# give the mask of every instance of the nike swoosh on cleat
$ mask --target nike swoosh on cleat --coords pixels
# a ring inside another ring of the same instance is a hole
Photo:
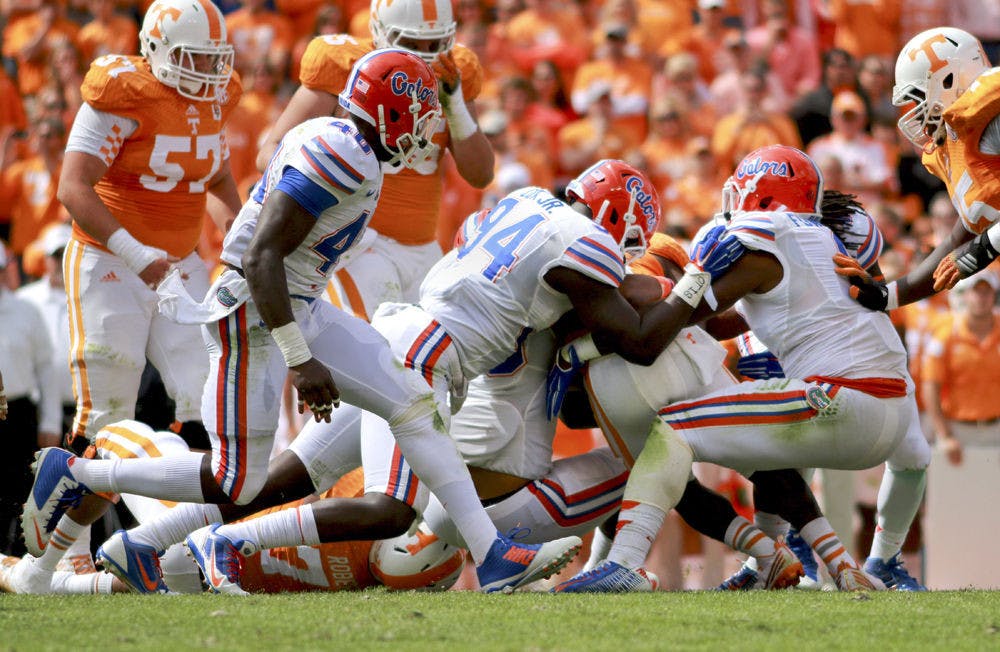
[[[38,544],[40,550],[45,550],[46,544],[43,540],[37,524],[33,522],[33,526],[37,544]]]
[[[208,560],[209,576],[209,582],[214,588],[218,588],[227,579],[224,575],[220,577],[216,573],[216,554],[214,548]]]
[[[146,590],[153,592],[157,591],[159,587],[159,582],[155,579],[151,578],[147,572],[143,564],[139,563],[138,557],[133,557],[139,570],[139,574]]]

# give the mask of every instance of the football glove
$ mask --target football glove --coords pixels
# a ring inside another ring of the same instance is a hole
[[[749,354],[740,358],[737,363],[737,369],[740,374],[748,378],[755,379],[785,378],[785,374],[778,359],[769,351],[765,351],[758,353]]]
[[[874,311],[886,311],[890,306],[890,293],[887,284],[881,279],[877,279],[861,267],[857,260],[847,255],[839,253],[833,256],[836,273],[848,279],[851,284],[850,296],[863,306]]]
[[[935,292],[952,288],[959,281],[972,275],[988,266],[999,254],[992,244],[987,231],[972,240],[949,253],[938,265],[933,274]]]

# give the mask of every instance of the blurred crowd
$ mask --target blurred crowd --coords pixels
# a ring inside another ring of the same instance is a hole
[[[893,67],[899,48],[915,33],[940,25],[958,26],[980,38],[992,62],[1000,61],[1000,1],[985,0],[453,0],[459,41],[478,55],[486,78],[476,105],[479,124],[496,152],[495,179],[485,191],[469,187],[448,164],[438,237],[443,247],[449,249],[455,228],[466,215],[516,187],[532,184],[558,189],[598,158],[622,158],[647,171],[658,187],[665,213],[660,229],[685,240],[719,209],[721,185],[737,162],[759,146],[778,143],[804,148],[820,165],[828,187],[858,195],[881,228],[887,244],[880,263],[888,278],[897,278],[921,260],[959,219],[940,181],[924,170],[917,151],[895,129],[899,110],[892,105]],[[138,54],[138,26],[152,0],[0,0],[0,238],[7,243],[0,279],[11,290],[57,274],[68,215],[55,196],[67,131],[81,103],[80,85],[91,62],[105,54]],[[369,39],[369,0],[215,0],[224,13],[245,93],[226,130],[233,171],[244,199],[258,176],[255,165],[259,145],[298,85],[299,59],[314,36],[346,34]],[[897,310],[894,319],[905,335],[918,388],[928,367],[939,382],[946,382],[943,364],[923,360],[949,332],[954,315],[945,295]],[[222,236],[208,219],[200,251],[208,264],[215,263]],[[985,401],[965,417],[973,421],[1000,418],[1000,401]],[[941,427],[934,418],[928,434]],[[985,284],[997,294],[993,277]]]

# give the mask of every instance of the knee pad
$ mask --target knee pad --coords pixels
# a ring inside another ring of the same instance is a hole
[[[426,425],[423,421],[428,418],[432,421],[434,429],[447,437],[450,417],[447,410],[442,410],[433,393],[427,392],[416,396],[407,406],[397,410],[386,419],[395,438],[420,434]]]
[[[248,473],[239,489],[239,491],[235,496],[231,493],[227,494],[235,505],[244,505],[248,504],[254,500],[263,488],[266,483],[267,477],[266,473]]]
[[[649,504],[667,512],[677,504],[683,494],[691,474],[693,459],[693,453],[689,445],[667,424],[662,419],[656,418],[650,430],[644,447],[632,468],[623,499]]]

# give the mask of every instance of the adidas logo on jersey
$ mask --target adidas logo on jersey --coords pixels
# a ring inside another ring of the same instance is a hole
[[[120,280],[118,276],[116,275],[114,271],[110,271],[100,278],[100,282],[119,282]]]
[[[189,116],[196,116],[200,115],[198,110],[193,104],[189,104],[189,105],[186,111],[186,115]]]

